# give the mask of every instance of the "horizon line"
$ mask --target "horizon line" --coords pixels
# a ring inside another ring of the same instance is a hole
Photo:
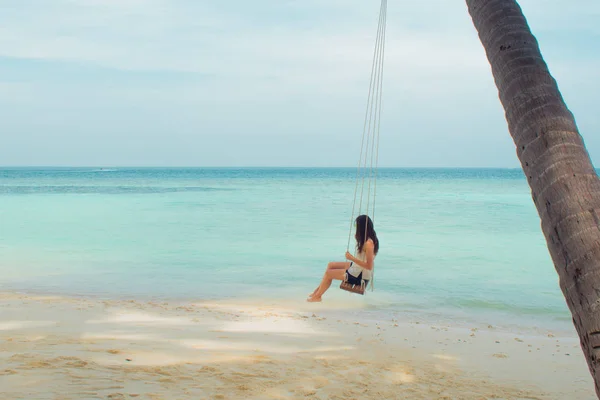
[[[244,169],[358,169],[357,165],[351,166],[296,166],[274,165],[252,166],[235,165],[229,166],[191,165],[187,166],[183,165],[179,166],[155,165],[110,165],[105,165],[0,165],[0,168],[98,168],[102,169],[107,168],[135,169],[152,168],[175,169],[182,169],[186,168],[195,169],[231,169],[235,168]],[[509,170],[522,169],[521,166],[508,167],[490,166],[379,166],[371,168],[374,170],[377,169],[504,169]],[[372,169],[369,167],[359,167],[362,169]]]

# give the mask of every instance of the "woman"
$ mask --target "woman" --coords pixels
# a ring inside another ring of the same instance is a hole
[[[365,287],[372,278],[372,273],[374,265],[374,259],[378,252],[379,248],[379,242],[371,219],[366,215],[361,215],[356,218],[355,223],[356,229],[355,238],[357,242],[357,257],[353,256],[347,251],[345,257],[348,262],[330,262],[327,267],[325,274],[319,286],[309,296],[307,301],[312,302],[320,302],[322,296],[330,287],[334,279],[339,280],[346,280],[351,284],[360,285],[364,280]]]

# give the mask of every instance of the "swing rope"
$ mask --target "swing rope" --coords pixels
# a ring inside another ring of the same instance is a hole
[[[367,171],[367,163],[369,148],[371,149],[367,194],[367,205],[365,214],[369,216],[371,183],[373,180],[373,200],[371,218],[374,223],[376,184],[379,148],[379,140],[382,96],[383,82],[383,64],[385,52],[385,32],[387,17],[387,0],[382,0],[381,4],[375,48],[373,58],[367,105],[365,115],[359,160],[358,163],[350,224],[347,245],[347,250],[349,250],[353,224],[355,217],[356,206],[358,195],[358,186],[361,181],[361,187],[358,214],[361,214],[363,202],[365,182]],[[373,176],[373,159],[375,159],[375,171]],[[366,151],[365,148],[365,137],[366,139]]]
[[[379,113],[377,123],[376,144],[375,161],[374,184],[373,197],[372,216],[373,224],[375,221],[375,206],[376,194],[377,180],[378,168],[379,148],[379,144],[381,121],[381,115],[383,95],[383,63],[385,56],[385,42],[386,32],[384,28],[383,32],[383,36],[381,48],[382,53],[381,62],[380,80],[379,97]],[[385,3],[386,9],[384,15],[384,20],[383,25],[386,26],[387,18],[387,0],[382,0],[386,2]]]
[[[377,178],[382,101],[383,81],[383,71],[385,52],[386,24],[387,20],[387,0],[382,0],[381,2],[377,33],[372,65],[367,104],[365,115],[359,160],[357,169],[355,187],[347,246],[347,251],[349,251],[358,194],[358,186],[361,181],[360,197],[358,207],[358,215],[362,214],[363,201],[365,188],[365,180],[367,180],[366,207],[365,215],[370,216],[374,224]],[[373,290],[374,272],[372,270],[371,289]],[[371,205],[371,189],[373,185],[372,201]]]

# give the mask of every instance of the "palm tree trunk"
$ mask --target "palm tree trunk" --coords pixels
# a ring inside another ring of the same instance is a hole
[[[542,57],[537,41],[531,32],[520,7],[515,0],[466,0],[469,12],[487,55],[504,110],[509,130],[517,149],[517,154],[531,189],[533,200],[540,216],[542,229],[559,278],[561,288],[573,318],[589,368],[595,382],[596,394],[600,399],[600,183],[572,114],[564,102],[557,85]]]

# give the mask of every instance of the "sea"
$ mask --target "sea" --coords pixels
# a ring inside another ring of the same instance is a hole
[[[0,291],[130,299],[167,299],[205,301],[245,301],[296,302],[306,307],[305,297],[318,285],[328,261],[343,261],[353,227],[351,223],[360,210],[352,212],[358,171],[352,168],[0,168]],[[558,284],[558,277],[549,255],[527,183],[521,169],[377,169],[374,225],[381,244],[376,260],[374,287],[363,296],[343,291],[335,283],[315,308],[344,304],[351,310],[408,319],[514,326],[536,329],[572,329],[571,317]]]

